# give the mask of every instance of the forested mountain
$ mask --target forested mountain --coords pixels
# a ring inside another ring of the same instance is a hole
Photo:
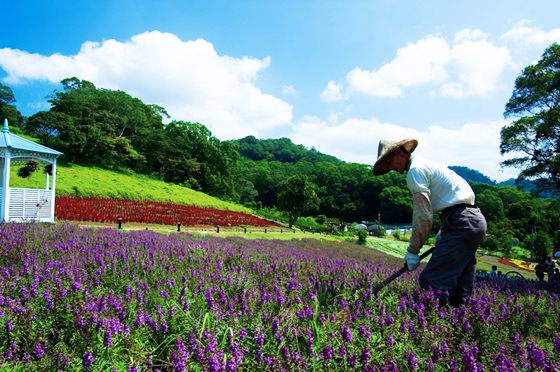
[[[335,157],[321,153],[313,148],[308,149],[302,145],[295,145],[289,138],[271,139],[258,139],[253,136],[248,136],[241,139],[234,141],[239,147],[239,154],[251,160],[257,161],[261,160],[276,161],[287,163],[295,163],[299,161],[307,161],[314,163],[321,161],[325,161],[335,163],[341,163],[341,161]]]
[[[495,181],[478,171],[467,167],[461,166],[449,166],[448,168],[452,170],[460,176],[470,183],[479,183],[492,185],[496,185],[496,181]]]

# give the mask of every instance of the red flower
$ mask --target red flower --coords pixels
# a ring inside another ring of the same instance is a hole
[[[277,225],[264,219],[245,213],[175,204],[142,200],[75,197],[61,196],[57,197],[56,214],[61,220],[71,220],[101,222],[115,222],[119,216],[123,221],[143,223],[152,223],[168,225],[175,225],[180,222],[183,226],[203,225],[224,226],[230,225],[235,226],[243,225],[254,226],[268,226]]]

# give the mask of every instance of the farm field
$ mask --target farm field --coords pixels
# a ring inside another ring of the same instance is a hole
[[[139,223],[169,225],[176,225],[180,223],[186,226],[195,226],[199,225],[210,226],[243,226],[243,225],[264,227],[269,226],[279,228],[278,224],[250,214],[228,210],[224,210],[144,200],[112,199],[108,198],[59,196],[56,201],[56,215],[58,219],[73,221],[83,221],[107,223],[116,223],[119,219],[124,223],[132,222]]]
[[[488,279],[477,282],[475,295],[461,308],[438,307],[434,292],[419,291],[415,282],[419,271],[406,274],[374,297],[367,289],[402,265],[402,260],[355,244],[312,239],[276,240],[248,240],[237,237],[193,236],[186,233],[159,234],[146,230],[124,232],[113,229],[84,229],[75,225],[3,224],[0,228],[1,249],[0,260],[0,360],[4,370],[183,370],[231,371],[238,370],[507,370],[558,370],[560,360],[560,315],[558,286],[522,281]]]

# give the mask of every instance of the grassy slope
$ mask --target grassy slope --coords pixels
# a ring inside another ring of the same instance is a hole
[[[166,202],[250,213],[254,211],[237,204],[223,201],[200,192],[184,187],[160,181],[141,175],[133,174],[127,175],[97,168],[92,168],[73,165],[74,166],[57,166],[57,175],[56,191],[57,195],[74,196],[87,196],[149,200]],[[18,167],[14,166],[12,170],[10,187],[44,188],[45,182],[45,174],[40,170],[27,179],[16,176]]]

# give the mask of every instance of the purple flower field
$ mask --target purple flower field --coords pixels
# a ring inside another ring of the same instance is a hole
[[[186,234],[160,235],[148,231],[122,232],[111,229],[89,230],[69,225],[1,224],[0,229],[0,362],[4,370],[22,370],[215,371],[340,370],[387,371],[408,370],[431,371],[556,371],[560,369],[560,314],[558,285],[489,279],[477,282],[475,294],[463,308],[437,307],[436,294],[419,290],[415,281],[420,271],[405,275],[373,297],[368,289],[402,265],[402,261],[355,245],[314,240],[275,241],[234,238],[195,238]]]

